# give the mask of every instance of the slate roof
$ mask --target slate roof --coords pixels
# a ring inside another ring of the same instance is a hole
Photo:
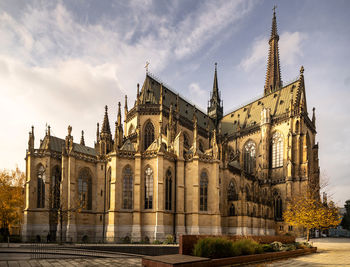
[[[242,129],[258,124],[260,124],[261,116],[261,112],[263,108],[270,108],[272,118],[283,114],[289,111],[289,108],[291,100],[292,99],[294,104],[297,97],[298,88],[301,80],[297,80],[276,91],[271,93],[256,100],[233,111],[224,116],[221,122],[221,128],[222,134],[226,134],[230,135],[236,133],[239,127]]]
[[[66,145],[65,144],[65,140],[54,136],[50,136],[49,149],[56,152],[62,152],[62,146]],[[96,152],[94,148],[88,147],[80,144],[74,143],[73,144],[73,151],[80,153],[85,154],[92,156],[96,156]],[[46,136],[40,147],[40,149],[45,149],[43,148],[47,147],[48,139]]]
[[[163,84],[163,106],[170,108],[171,103],[173,106],[173,110],[175,111],[177,107],[177,95],[179,98],[179,110],[180,116],[185,117],[192,122],[194,110],[195,105],[192,104],[182,96],[178,95],[166,85]],[[141,103],[146,104],[146,103],[157,104],[159,103],[160,93],[160,86],[161,82],[156,78],[149,73],[147,73],[146,78],[142,87],[140,99]],[[213,122],[208,118],[207,114],[196,107],[196,114],[198,122],[198,126],[204,129],[206,129],[209,121],[210,130],[214,128]]]

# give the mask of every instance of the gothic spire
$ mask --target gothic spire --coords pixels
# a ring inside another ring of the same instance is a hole
[[[85,146],[84,133],[84,132],[82,129],[81,136],[80,144]]]
[[[217,74],[217,63],[215,63],[215,70],[214,75],[213,90],[213,96],[216,95],[218,99],[219,97],[218,87]]]
[[[218,86],[217,71],[217,63],[215,63],[215,69],[214,76],[213,89],[211,94],[211,98],[209,102],[208,112],[208,116],[213,120],[216,126],[217,126],[219,122],[223,115],[223,108],[221,104],[221,100],[220,98]]]
[[[119,127],[121,124],[121,104],[122,103],[118,102],[118,109],[117,120]]]
[[[269,51],[268,62],[267,66],[266,81],[264,90],[264,94],[266,95],[279,89],[282,85],[280,69],[279,52],[278,46],[279,36],[277,32],[277,28],[276,15],[275,10],[276,6],[275,5],[273,10],[274,10],[273,14],[271,34],[269,41],[269,47],[270,45]]]
[[[106,133],[111,134],[110,126],[108,116],[108,108],[106,104],[105,108],[105,112],[104,119],[101,131],[101,133]]]

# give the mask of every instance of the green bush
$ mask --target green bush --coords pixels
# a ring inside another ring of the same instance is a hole
[[[241,251],[241,255],[248,255],[255,254],[259,254],[263,252],[263,246],[254,241],[250,239],[241,239],[237,241],[232,245],[239,248],[237,249]]]
[[[170,235],[166,235],[166,240],[165,238],[164,244],[173,244],[174,242],[174,236],[169,234]]]
[[[274,251],[273,247],[269,244],[263,244],[262,247],[264,252],[274,252]]]
[[[301,249],[308,248],[312,248],[312,245],[310,243],[306,242],[297,242],[295,243],[296,247],[296,248]]]
[[[232,257],[242,255],[248,255],[261,253],[264,251],[263,246],[254,241],[250,239],[242,239],[235,242],[222,238],[216,238],[210,237],[208,238],[200,239],[196,244],[194,248],[193,253],[195,256],[211,258],[219,258]]]
[[[194,248],[193,253],[195,256],[211,258],[223,258],[227,257],[236,256],[235,254],[236,252],[233,248],[233,242],[229,240],[221,238],[216,238],[211,237],[207,238],[204,238],[199,240],[196,244]]]
[[[155,240],[151,243],[154,244],[161,244],[163,243],[159,240]]]

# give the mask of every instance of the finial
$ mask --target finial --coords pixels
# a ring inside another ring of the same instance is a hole
[[[146,73],[148,73],[148,69],[150,64],[147,60],[146,63],[146,64],[144,68],[146,69]]]
[[[215,62],[215,70],[217,70],[217,62]]]
[[[301,65],[300,71],[300,75],[303,75],[304,71],[304,67],[302,66]]]
[[[105,113],[109,112],[108,111],[108,107],[109,106],[105,105]]]
[[[72,128],[73,127],[69,125],[68,128],[68,136],[71,136]]]
[[[118,124],[120,127],[121,123],[121,104],[122,103],[118,102],[118,113],[117,118]]]
[[[31,126],[32,131],[32,135],[34,135],[34,126]]]
[[[313,107],[312,111],[313,110],[312,122],[315,126],[316,118],[315,111],[315,107]]]
[[[84,133],[83,129],[81,132],[81,139],[80,144],[85,146]]]
[[[277,7],[277,5],[274,5],[273,10],[272,8],[274,15],[275,13],[275,11]]]
[[[99,123],[97,123],[96,139],[98,143],[99,137]]]
[[[48,132],[47,133],[49,137],[50,135],[50,128],[51,128],[49,124],[48,126]]]

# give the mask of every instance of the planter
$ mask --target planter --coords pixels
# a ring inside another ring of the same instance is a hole
[[[299,256],[316,252],[317,248],[315,247],[313,248],[298,249],[293,251],[273,252],[258,254],[226,258],[216,259],[211,259],[191,256],[178,254],[174,255],[168,255],[152,257],[146,257],[142,259],[142,267],[170,267],[174,266],[179,267],[208,267],[215,266],[236,265],[247,264],[270,261],[287,258]]]

